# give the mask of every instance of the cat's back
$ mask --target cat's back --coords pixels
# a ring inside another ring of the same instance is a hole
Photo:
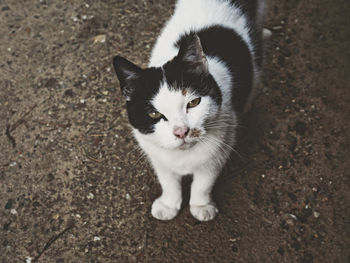
[[[149,66],[161,66],[178,54],[178,48],[176,44],[182,37],[191,32],[199,32],[214,26],[228,29],[234,31],[242,39],[251,52],[254,46],[250,35],[251,27],[251,18],[247,13],[243,13],[244,9],[242,5],[243,0],[229,1],[231,0],[179,0],[176,5],[175,11],[173,15],[170,19],[158,38],[151,55]],[[248,10],[254,9],[253,4],[256,0],[247,0],[243,6]],[[215,39],[218,41],[224,41],[221,39]]]

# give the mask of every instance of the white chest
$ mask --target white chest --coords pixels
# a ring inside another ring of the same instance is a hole
[[[165,150],[147,147],[142,147],[149,156],[151,160],[154,165],[160,165],[163,167],[165,167],[172,172],[180,175],[184,175],[191,174],[195,171],[207,165],[209,166],[212,162],[213,158],[213,152],[216,149],[210,149],[210,147],[202,144],[196,146],[190,150]]]

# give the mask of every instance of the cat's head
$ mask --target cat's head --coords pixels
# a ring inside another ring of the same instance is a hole
[[[122,93],[126,97],[129,120],[131,124],[144,139],[160,147],[168,149],[187,149],[194,145],[205,137],[210,128],[208,124],[217,118],[220,110],[222,99],[220,89],[208,69],[208,63],[197,35],[193,34],[187,37],[180,46],[178,55],[161,67],[142,69],[125,59],[118,56],[114,58],[114,67],[120,82]]]

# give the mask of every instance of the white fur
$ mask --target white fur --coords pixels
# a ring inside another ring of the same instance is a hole
[[[246,18],[238,7],[232,5],[231,1],[217,0],[179,0],[177,3],[174,14],[163,30],[157,41],[153,50],[149,65],[150,66],[161,66],[168,61],[177,55],[178,50],[174,45],[180,36],[193,30],[196,31],[215,25],[219,25],[225,27],[235,30],[244,40],[253,54],[253,48],[249,34],[249,26]]]
[[[193,174],[193,182],[191,187],[190,210],[193,216],[199,220],[204,221],[213,219],[218,211],[211,198],[210,193],[214,184],[234,145],[235,137],[236,116],[231,105],[231,85],[233,80],[225,64],[216,57],[207,57],[209,70],[219,86],[223,95],[223,102],[220,109],[209,96],[202,97],[200,104],[196,107],[186,110],[187,103],[197,97],[190,93],[183,95],[181,91],[169,87],[164,83],[152,101],[153,106],[166,117],[168,121],[160,120],[155,126],[155,132],[147,135],[141,133],[135,129],[134,134],[142,149],[147,153],[156,172],[163,191],[161,196],[152,205],[152,215],[156,218],[162,220],[169,220],[176,216],[180,208],[182,200],[181,187],[181,177],[188,174]],[[254,56],[254,52],[249,35],[249,28],[245,17],[239,8],[232,5],[229,1],[217,0],[179,0],[176,6],[175,12],[160,35],[153,50],[149,65],[160,67],[177,55],[178,50],[173,44],[178,40],[179,36],[192,30],[199,30],[214,25],[218,25],[234,29],[243,39]],[[188,135],[185,140],[186,144],[182,147],[183,141],[172,134],[175,126],[194,128],[201,130],[200,138],[192,138]],[[203,122],[208,117],[211,121],[212,129],[204,129]]]

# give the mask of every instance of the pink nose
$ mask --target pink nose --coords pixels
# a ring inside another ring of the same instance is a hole
[[[181,139],[184,139],[187,135],[189,131],[189,128],[187,127],[174,127],[173,134],[177,137]]]

